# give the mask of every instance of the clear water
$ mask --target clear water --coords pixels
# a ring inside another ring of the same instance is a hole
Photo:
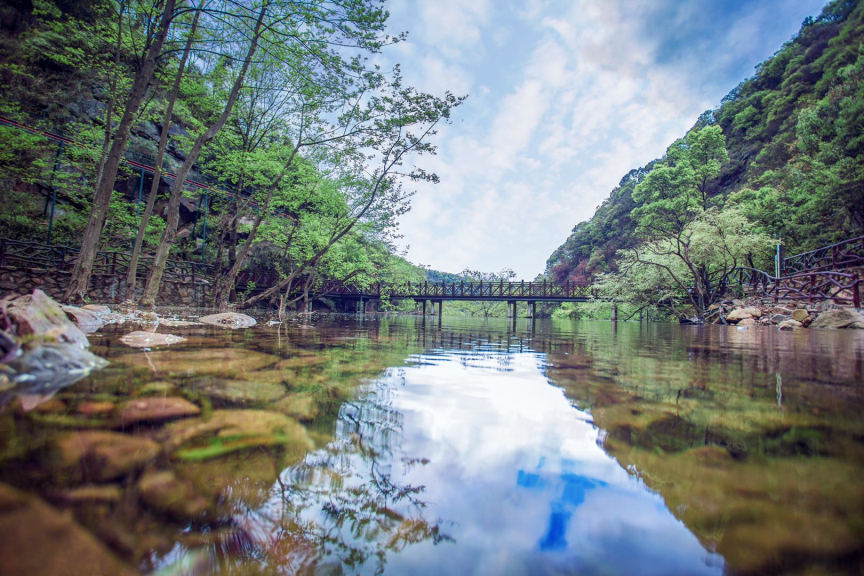
[[[24,414],[8,406],[2,480],[69,510],[82,527],[102,539],[112,555],[144,572],[199,573],[588,574],[850,573],[864,567],[864,421],[864,334],[851,331],[778,332],[774,329],[562,322],[519,323],[514,331],[503,320],[486,322],[451,319],[321,317],[308,326],[293,324],[231,332],[199,327],[170,329],[189,341],[160,351],[131,350],[117,341],[129,328],[115,327],[90,339],[113,366],[88,380],[58,392],[48,408]],[[71,433],[93,427],[154,440],[164,454],[111,481],[57,475],[44,451]],[[139,495],[141,474],[168,469],[208,506],[206,512],[181,518]],[[127,400],[154,397],[183,397],[202,409],[202,414],[165,424],[157,421],[117,427],[117,415]],[[95,504],[56,497],[58,492],[73,493],[83,485],[118,485],[121,501]],[[190,426],[228,418],[233,427],[190,435]],[[108,524],[132,534],[124,546],[103,536]],[[81,413],[87,402],[107,405],[103,414]],[[32,446],[19,446],[24,432]]]

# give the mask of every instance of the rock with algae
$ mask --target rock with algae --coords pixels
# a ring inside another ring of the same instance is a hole
[[[179,458],[185,460],[204,460],[247,449],[263,446],[278,446],[288,451],[301,454],[312,448],[312,443],[305,428],[293,419],[278,413],[261,410],[215,410],[208,419],[200,418],[184,420],[167,425],[161,433],[166,448]]]

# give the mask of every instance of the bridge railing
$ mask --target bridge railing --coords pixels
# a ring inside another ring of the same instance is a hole
[[[391,297],[437,299],[460,298],[475,299],[524,300],[549,298],[556,299],[590,298],[593,294],[590,284],[573,282],[481,282],[459,281],[461,282],[421,283],[407,283],[388,285],[374,284],[366,288],[332,282],[326,283],[324,287],[326,292],[334,295],[376,297],[384,295]]]
[[[859,266],[864,266],[864,235],[831,245],[822,247],[815,250],[788,257],[783,259],[783,271],[787,274],[794,274]]]
[[[805,300],[810,303],[828,300],[841,304],[851,304],[857,308],[861,307],[861,287],[862,281],[857,274],[832,271],[817,271],[791,275],[777,278],[757,269],[741,267],[732,270],[726,277],[727,284],[738,284],[746,293],[773,298],[775,304],[781,300]]]

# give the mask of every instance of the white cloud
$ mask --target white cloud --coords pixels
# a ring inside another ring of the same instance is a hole
[[[562,243],[576,222],[586,219],[628,171],[662,155],[668,145],[684,134],[702,111],[717,104],[724,94],[789,37],[809,10],[796,5],[797,0],[767,0],[742,9],[725,22],[703,22],[706,13],[726,14],[725,0],[694,0],[692,4],[661,0],[533,0],[515,7],[505,3],[446,0],[428,1],[400,0],[388,6],[398,23],[411,30],[411,40],[398,50],[408,80],[422,89],[440,93],[445,88],[472,95],[436,140],[440,154],[420,162],[442,178],[438,186],[421,185],[412,210],[403,220],[404,243],[412,245],[408,258],[444,270],[513,268],[526,280],[541,271],[549,254]],[[773,30],[771,37],[758,31]]]

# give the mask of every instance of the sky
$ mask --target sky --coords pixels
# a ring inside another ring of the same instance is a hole
[[[544,271],[546,260],[579,222],[587,220],[627,172],[661,156],[672,142],[686,133],[702,112],[718,107],[721,99],[794,35],[807,15],[818,15],[825,0],[389,0],[391,32],[408,31],[408,40],[388,48],[377,62],[387,67],[400,62],[406,82],[427,93],[469,95],[465,103],[454,111],[452,124],[441,127],[434,140],[439,154],[420,158],[416,164],[436,173],[441,183],[417,185],[411,211],[401,218],[399,246],[410,261],[455,274],[466,268],[491,272],[511,267],[525,281]]]

